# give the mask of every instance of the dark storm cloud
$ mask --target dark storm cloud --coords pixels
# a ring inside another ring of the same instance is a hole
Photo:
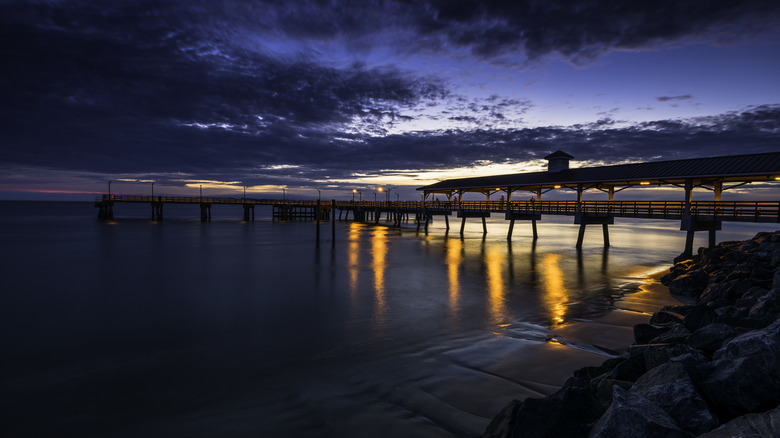
[[[100,8],[74,2],[57,2],[49,4],[6,4],[0,32],[0,54],[3,60],[0,116],[8,145],[0,157],[10,163],[89,167],[97,160],[106,172],[132,167],[161,170],[175,166],[185,171],[209,162],[215,166],[233,166],[251,161],[274,162],[288,158],[279,147],[297,148],[290,155],[313,153],[305,139],[313,132],[333,132],[349,122],[362,121],[368,125],[405,118],[401,110],[420,101],[440,98],[448,93],[438,81],[412,77],[392,68],[367,68],[361,65],[338,68],[324,66],[293,57],[288,59],[245,50],[222,41],[218,27],[195,29],[204,17],[197,7],[172,11],[173,3],[119,2],[112,7]]]
[[[508,54],[534,58],[557,52],[576,62],[614,48],[644,48],[706,33],[729,39],[750,24],[760,27],[779,17],[777,2],[740,1],[714,2],[683,1],[623,2],[605,8],[602,2],[510,1],[346,2],[340,0],[307,2],[217,1],[0,1],[0,128],[3,133],[0,161],[6,166],[36,167],[83,172],[173,174],[180,172],[218,180],[241,180],[249,184],[304,184],[311,179],[334,179],[406,169],[444,168],[535,159],[560,148],[583,160],[612,161],[699,156],[703,146],[709,155],[776,149],[778,133],[777,106],[767,106],[700,121],[662,121],[619,129],[607,118],[588,126],[508,129],[533,104],[526,100],[491,96],[482,100],[455,95],[444,80],[394,68],[337,63],[317,45],[285,47],[288,42],[335,40],[358,53],[375,45],[408,53],[464,48],[486,59],[497,60]],[[387,136],[392,124],[425,117],[475,125],[480,129],[426,131]],[[424,114],[429,105],[440,105],[447,110],[431,117]],[[666,96],[658,99],[681,99],[686,96]]]
[[[446,169],[463,166],[478,166],[491,163],[519,163],[531,160],[537,160],[558,149],[571,154],[583,165],[589,165],[656,160],[666,160],[776,151],[780,140],[780,105],[765,105],[715,117],[686,120],[662,120],[626,127],[614,127],[615,120],[603,119],[592,124],[567,127],[544,127],[521,129],[459,131],[455,130],[432,133],[411,133],[381,137],[356,136],[335,140],[324,138],[311,138],[312,143],[324,144],[329,141],[339,146],[332,149],[325,168],[313,160],[300,159],[301,170],[312,178],[348,178],[354,174],[381,175],[395,175],[397,169]]]
[[[688,37],[695,38],[705,33],[709,38],[714,34],[725,40],[738,38],[741,33],[761,30],[772,26],[780,11],[780,5],[775,1],[748,1],[736,0],[712,2],[693,0],[628,1],[623,2],[579,1],[456,1],[443,0],[431,2],[428,6],[429,12],[419,22],[419,27],[425,35],[442,35],[448,43],[470,48],[476,53],[488,58],[509,51],[521,50],[532,59],[555,51],[574,61],[590,58],[613,48],[628,49],[646,48]]]
[[[710,41],[729,42],[773,28],[780,14],[780,4],[773,0],[728,0],[713,2],[694,0],[673,0],[606,2],[594,0],[502,0],[354,1],[331,0],[311,2],[286,2],[284,6],[264,5],[275,19],[274,24],[289,37],[302,39],[347,38],[358,48],[362,38],[386,31],[396,32],[404,42],[397,50],[446,51],[453,47],[461,47],[482,58],[501,62],[506,56],[517,58],[518,53],[531,60],[557,52],[575,63],[585,62],[613,49],[646,49],[685,39],[693,41],[703,37]]]

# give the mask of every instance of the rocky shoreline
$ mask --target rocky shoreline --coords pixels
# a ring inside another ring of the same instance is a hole
[[[780,230],[773,233],[759,233],[753,239],[737,242],[724,242],[713,248],[701,248],[694,258],[678,257],[674,266],[661,280],[673,294],[691,298],[693,304],[662,307],[647,323],[634,326],[635,343],[615,358],[605,361],[601,366],[580,368],[557,393],[545,397],[511,401],[493,420],[483,434],[483,438],[514,437],[691,437],[716,438],[740,436],[744,438],[780,436]]]

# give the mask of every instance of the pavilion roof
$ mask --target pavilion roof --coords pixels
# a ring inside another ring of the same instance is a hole
[[[518,173],[479,177],[449,179],[416,189],[427,192],[478,191],[510,188],[514,190],[551,188],[555,186],[570,187],[582,184],[587,188],[597,187],[601,188],[645,184],[682,184],[688,179],[694,180],[694,184],[711,184],[717,181],[726,182],[746,182],[775,180],[780,177],[780,152],[649,162],[577,168],[572,168],[556,172],[545,171],[525,173]]]

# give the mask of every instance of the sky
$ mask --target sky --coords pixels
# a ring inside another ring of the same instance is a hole
[[[353,188],[369,194],[381,185],[404,199],[419,199],[414,189],[447,178],[544,170],[546,155],[559,149],[574,156],[573,167],[778,151],[780,147],[780,2],[775,0],[535,1],[394,0],[388,1],[113,0],[109,2],[69,0],[28,1],[0,0],[0,199],[91,199],[112,183],[112,193],[149,194],[154,181],[156,194],[185,195],[240,195],[262,198],[287,197],[351,199]]]

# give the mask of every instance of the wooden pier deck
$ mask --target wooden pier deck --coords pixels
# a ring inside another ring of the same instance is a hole
[[[253,221],[255,206],[271,206],[273,210],[272,219],[284,221],[303,220],[313,221],[328,220],[350,220],[358,221],[379,223],[382,215],[395,226],[399,227],[413,217],[418,230],[423,226],[427,232],[429,221],[435,216],[444,216],[446,228],[450,229],[449,216],[453,214],[462,219],[460,230],[462,235],[467,218],[481,218],[484,232],[487,233],[485,219],[493,214],[502,214],[510,223],[507,238],[511,239],[515,221],[531,221],[534,239],[538,237],[536,223],[545,215],[574,216],[574,223],[580,225],[577,247],[581,247],[586,225],[603,225],[604,245],[609,246],[608,225],[614,223],[614,218],[633,218],[675,220],[681,221],[681,230],[687,230],[686,252],[692,251],[693,231],[709,231],[711,245],[715,245],[715,232],[721,229],[722,222],[743,222],[780,223],[780,202],[748,201],[502,201],[338,201],[267,199],[223,197],[191,197],[124,195],[101,195],[95,201],[101,219],[113,219],[115,203],[146,203],[152,206],[152,220],[162,220],[164,204],[191,204],[200,206],[202,222],[211,221],[211,205],[243,206],[243,221]]]

